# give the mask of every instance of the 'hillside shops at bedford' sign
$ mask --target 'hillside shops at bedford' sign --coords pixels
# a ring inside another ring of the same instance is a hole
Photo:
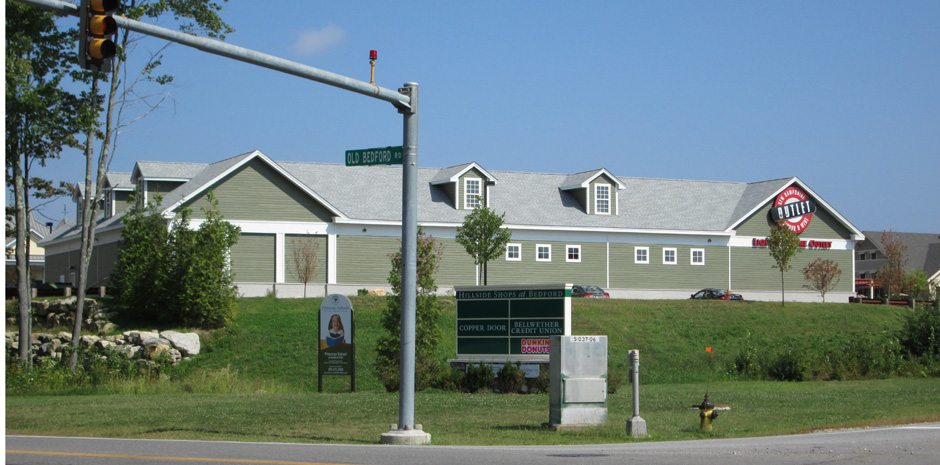
[[[457,324],[456,333],[458,358],[547,360],[550,352],[550,341],[552,335],[571,335],[571,284],[551,284],[547,285],[504,286],[459,286],[455,287],[457,303]]]

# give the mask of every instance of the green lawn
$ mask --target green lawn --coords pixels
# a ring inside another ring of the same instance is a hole
[[[641,349],[642,411],[654,440],[782,434],[832,428],[940,420],[940,379],[920,376],[859,381],[801,382],[741,381],[729,369],[750,332],[750,345],[769,352],[786,345],[824,350],[873,333],[898,330],[908,309],[870,305],[828,304],[793,304],[672,301],[574,300],[573,329],[574,334],[608,334],[612,375],[626,379],[626,350]],[[373,351],[380,332],[379,318],[385,299],[378,297],[353,297],[356,318],[358,362],[357,393],[348,393],[346,377],[328,377],[327,393],[316,393],[316,313],[320,299],[241,299],[231,327],[204,338],[203,353],[182,368],[156,381],[123,381],[70,393],[6,397],[7,433],[125,437],[233,439],[237,440],[372,443],[397,419],[397,393],[385,393],[372,371]],[[548,418],[548,395],[467,394],[432,390],[417,393],[416,418],[433,436],[434,444],[527,444],[604,443],[628,441],[623,428],[632,407],[627,383],[609,397],[609,419],[605,426],[577,431],[551,432],[540,427]],[[715,433],[699,433],[697,413],[687,407],[699,403],[709,374],[711,399],[733,407],[717,419]],[[442,320],[443,344],[438,355],[442,360],[454,356],[454,302],[445,298],[446,310]],[[708,363],[705,346],[714,347],[714,363]]]

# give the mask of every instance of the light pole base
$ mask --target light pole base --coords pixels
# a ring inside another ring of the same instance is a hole
[[[388,432],[381,434],[380,440],[380,444],[401,445],[425,445],[431,443],[431,435],[423,431],[422,425],[416,424],[414,429],[404,430],[398,429],[398,425],[391,425]]]
[[[626,423],[626,430],[627,434],[633,437],[644,437],[648,435],[647,424],[645,420],[639,416],[634,416],[629,419]]]

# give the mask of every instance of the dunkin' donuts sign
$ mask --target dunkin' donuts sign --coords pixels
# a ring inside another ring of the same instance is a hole
[[[771,220],[776,223],[782,220],[792,232],[799,234],[803,232],[809,225],[816,210],[816,204],[803,190],[795,186],[791,186],[786,189],[777,196],[771,209],[770,214]]]

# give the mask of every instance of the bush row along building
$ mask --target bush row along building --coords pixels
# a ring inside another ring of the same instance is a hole
[[[841,301],[854,294],[855,246],[865,235],[796,177],[746,183],[620,177],[603,168],[573,174],[491,171],[473,162],[446,168],[419,168],[418,225],[443,244],[444,256],[435,280],[445,292],[455,285],[479,284],[478,268],[454,238],[465,217],[476,205],[486,205],[504,216],[513,237],[503,257],[488,264],[490,285],[565,282],[600,285],[619,298],[687,298],[693,291],[708,287],[731,289],[749,300],[779,299],[780,276],[765,246],[772,219],[783,218],[801,236],[801,249],[785,279],[788,300],[816,301],[819,294],[805,288],[800,269],[817,257],[836,261],[845,276],[826,300]],[[199,225],[208,192],[213,190],[225,219],[241,228],[240,240],[231,252],[231,263],[241,295],[256,296],[274,290],[282,297],[301,296],[303,286],[294,267],[294,251],[306,241],[316,244],[316,272],[307,291],[314,293],[353,293],[362,288],[388,288],[389,255],[399,248],[401,225],[401,166],[350,167],[321,163],[275,162],[258,150],[209,164],[138,161],[132,173],[109,173],[105,184],[104,214],[97,222],[97,240],[89,270],[89,283],[105,283],[118,254],[123,214],[136,187],[146,200],[161,195],[160,211],[169,218],[185,206],[193,211],[193,227]],[[74,227],[45,240],[47,281],[73,282],[78,262],[79,233]]]

